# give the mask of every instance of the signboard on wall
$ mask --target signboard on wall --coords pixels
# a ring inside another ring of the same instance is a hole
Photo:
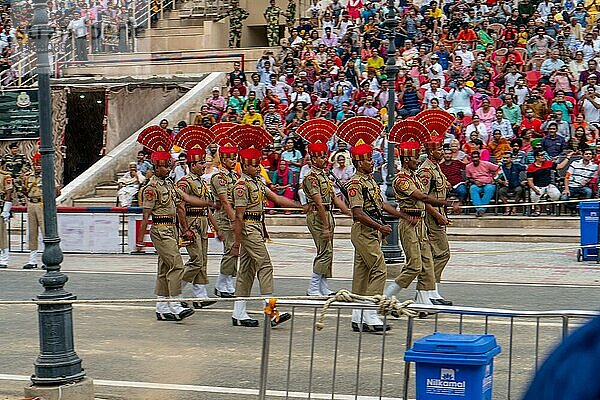
[[[19,90],[15,91],[8,91],[0,92],[0,139],[10,140],[17,139],[37,139],[39,136],[38,95],[37,90]]]

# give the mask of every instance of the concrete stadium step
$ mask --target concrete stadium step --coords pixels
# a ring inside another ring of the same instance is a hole
[[[197,27],[203,26],[205,21],[210,18],[198,16],[187,17],[179,16],[174,17],[169,15],[169,17],[158,20],[156,27],[159,28],[169,28],[171,27],[176,28],[176,27],[199,26]]]
[[[100,207],[112,207],[116,206],[116,196],[112,197],[108,196],[88,196],[90,197],[85,197],[73,200],[73,206],[78,207],[93,207],[91,206]]]
[[[154,28],[149,30],[144,34],[144,38],[171,36],[179,37],[186,36],[196,36],[204,34],[204,30],[203,26],[179,26],[177,27],[170,27]]]
[[[95,196],[102,197],[111,197],[114,199],[116,199],[118,189],[118,185],[115,185],[112,184],[108,185],[103,185],[96,187],[95,192]]]

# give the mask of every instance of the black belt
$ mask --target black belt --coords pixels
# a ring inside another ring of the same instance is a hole
[[[197,208],[187,207],[185,208],[186,214],[186,216],[191,217],[207,216],[207,210],[204,208]]]
[[[369,217],[375,221],[382,223],[384,221],[381,221],[381,213],[376,209],[363,209],[363,210]]]
[[[258,212],[245,212],[244,215],[244,221],[253,222],[262,222],[263,214]]]
[[[40,197],[38,198],[28,198],[28,201],[31,203],[40,203],[44,200]]]
[[[329,205],[323,205],[325,211],[331,211],[332,209],[331,205],[327,204]],[[317,205],[313,203],[311,206],[310,210],[313,211],[318,211]]]
[[[425,212],[424,210],[416,209],[402,209],[402,208],[399,210],[410,216],[414,217],[418,217],[422,218],[425,216]]]
[[[152,221],[153,225],[175,225],[176,223],[176,218],[175,216],[161,215],[162,216],[156,215],[152,215]]]

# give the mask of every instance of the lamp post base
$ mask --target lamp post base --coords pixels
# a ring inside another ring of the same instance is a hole
[[[398,232],[398,219],[386,213],[384,215],[385,223],[391,226],[392,232],[385,238],[386,240],[382,246],[382,250],[386,264],[397,264],[405,262],[405,258],[402,250],[398,243],[399,243]]]
[[[88,378],[85,378],[80,381],[62,385],[52,385],[48,386],[44,385],[32,385],[24,388],[24,394],[26,398],[42,398],[46,400],[94,400],[94,387],[92,379]]]

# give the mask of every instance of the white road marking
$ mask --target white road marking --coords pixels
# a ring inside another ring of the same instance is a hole
[[[444,280],[443,284],[472,285],[505,286],[542,287],[580,288],[596,288],[600,287],[600,283],[596,285],[574,284],[548,283],[526,283],[500,282],[478,281],[460,281]],[[144,275],[155,276],[157,272],[153,271],[143,272],[145,271],[107,271],[85,270],[71,270],[63,268],[61,272],[78,274],[119,275]],[[309,276],[295,276],[275,275],[274,278],[277,279],[303,280],[308,282]],[[28,273],[37,272],[41,272],[38,270],[6,269],[1,273],[10,272]],[[351,282],[353,278],[341,277],[328,278],[329,281],[338,282]],[[216,277],[218,274],[208,274],[209,277]],[[392,278],[387,280],[391,282]],[[564,269],[562,267],[558,269]]]
[[[258,396],[259,391],[256,389],[210,386],[181,384],[168,384],[148,382],[122,381],[93,379],[94,385],[99,386],[146,389],[166,390],[215,393],[224,394],[235,394],[253,396]],[[280,397],[305,398],[309,398],[309,393],[305,392],[287,392],[283,391],[267,390],[267,396]],[[362,400],[375,400],[380,398],[377,396],[356,396],[349,394],[339,394],[335,393],[334,399],[339,400],[351,400],[355,399]],[[22,375],[0,374],[0,380],[17,381],[29,381],[31,376]],[[331,398],[331,394],[325,393],[310,393],[310,398],[327,400]],[[394,397],[382,397],[383,400],[402,400],[402,398]]]

